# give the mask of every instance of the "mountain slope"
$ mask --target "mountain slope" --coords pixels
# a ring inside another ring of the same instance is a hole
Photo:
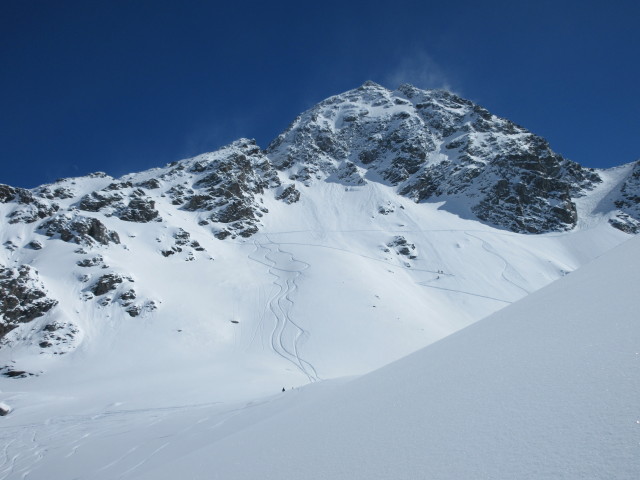
[[[343,386],[331,394],[260,422],[221,441],[197,446],[197,450],[136,478],[175,478],[178,474],[192,478],[263,479],[492,478],[636,478],[640,473],[638,399],[640,392],[640,362],[637,342],[640,278],[636,267],[640,258],[640,239],[635,238],[562,279],[466,329],[382,369]]]

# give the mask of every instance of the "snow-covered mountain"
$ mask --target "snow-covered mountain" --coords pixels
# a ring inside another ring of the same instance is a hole
[[[0,184],[0,372],[14,382],[64,386],[68,378],[143,379],[150,388],[155,374],[178,381],[188,371],[201,371],[219,385],[219,397],[246,398],[287,386],[371,371],[454,332],[548,284],[622,242],[640,229],[640,162],[606,170],[586,169],[552,151],[544,139],[451,93],[403,85],[393,92],[369,81],[357,89],[327,99],[302,114],[265,149],[243,138],[217,151],[115,179],[103,173],[65,179],[29,190]]]

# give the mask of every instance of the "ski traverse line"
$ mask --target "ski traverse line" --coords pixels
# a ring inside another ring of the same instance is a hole
[[[292,295],[298,289],[297,278],[311,265],[295,258],[291,252],[285,251],[265,234],[266,243],[254,239],[255,250],[247,257],[267,267],[269,274],[274,277],[273,284],[276,288],[266,303],[264,311],[252,337],[252,342],[259,328],[261,328],[269,311],[274,320],[269,341],[272,350],[284,359],[291,363],[312,382],[320,380],[315,367],[300,356],[299,341],[310,334],[292,319],[290,312],[294,305]],[[278,258],[284,258],[291,265],[283,265],[278,262]],[[287,335],[294,336],[291,340],[287,341]],[[302,268],[295,268],[295,264],[300,264]]]
[[[498,301],[503,303],[510,304],[514,302],[510,301],[493,297],[466,291],[453,289],[426,284],[426,282],[416,282],[420,285],[429,288],[458,293],[477,297]]]
[[[349,254],[388,265],[393,267],[402,269],[413,272],[424,272],[438,274],[448,276],[456,276],[451,273],[441,272],[433,270],[409,267],[366,255],[350,250],[332,246],[326,245],[308,243],[286,242],[278,242],[278,245],[293,245],[309,247],[325,248]]]

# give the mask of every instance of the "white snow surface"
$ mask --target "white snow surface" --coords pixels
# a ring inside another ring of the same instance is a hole
[[[325,380],[291,390],[271,365],[258,365],[273,354],[252,357],[249,352],[205,355],[195,338],[170,350],[170,357],[152,353],[155,341],[168,348],[170,344],[146,322],[129,329],[126,341],[114,334],[106,348],[83,349],[58,358],[45,375],[22,380],[2,379],[0,399],[15,409],[0,421],[0,479],[144,479],[183,478],[187,479],[450,478],[636,478],[640,472],[640,354],[638,326],[640,239],[634,238],[587,265],[485,319],[388,366],[357,379]],[[475,232],[465,241],[499,260],[512,257],[502,248],[521,237],[509,235],[500,245],[500,258],[494,250],[499,235]],[[343,352],[349,339],[325,339],[326,356],[341,354],[344,365],[357,361],[357,353]],[[501,260],[506,292],[517,294],[510,262]],[[314,265],[313,258],[307,268],[289,259],[291,278],[307,275]],[[368,352],[355,327],[350,341],[352,349]],[[263,237],[266,246],[246,245],[250,255],[276,248]],[[315,365],[324,365],[319,347],[317,357],[308,355]],[[265,396],[268,387],[279,393]],[[576,235],[570,242],[579,243],[582,236]],[[334,328],[338,319],[326,318]]]
[[[640,281],[640,238],[634,238],[574,273],[479,322],[389,366],[341,386],[324,396],[303,403],[225,438],[194,445],[195,450],[134,478],[143,479],[189,478],[194,479],[417,479],[503,478],[632,479],[640,477],[640,325],[638,321]]]

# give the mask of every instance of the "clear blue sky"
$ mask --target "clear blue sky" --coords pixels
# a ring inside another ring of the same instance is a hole
[[[2,0],[0,6],[0,183],[29,187],[98,170],[117,176],[218,148],[241,136],[255,138],[263,148],[301,112],[328,96],[356,87],[369,78],[392,89],[404,81],[425,88],[446,87],[547,138],[556,151],[586,166],[608,167],[640,158],[640,29],[640,1],[415,1],[321,2],[128,1]]]

